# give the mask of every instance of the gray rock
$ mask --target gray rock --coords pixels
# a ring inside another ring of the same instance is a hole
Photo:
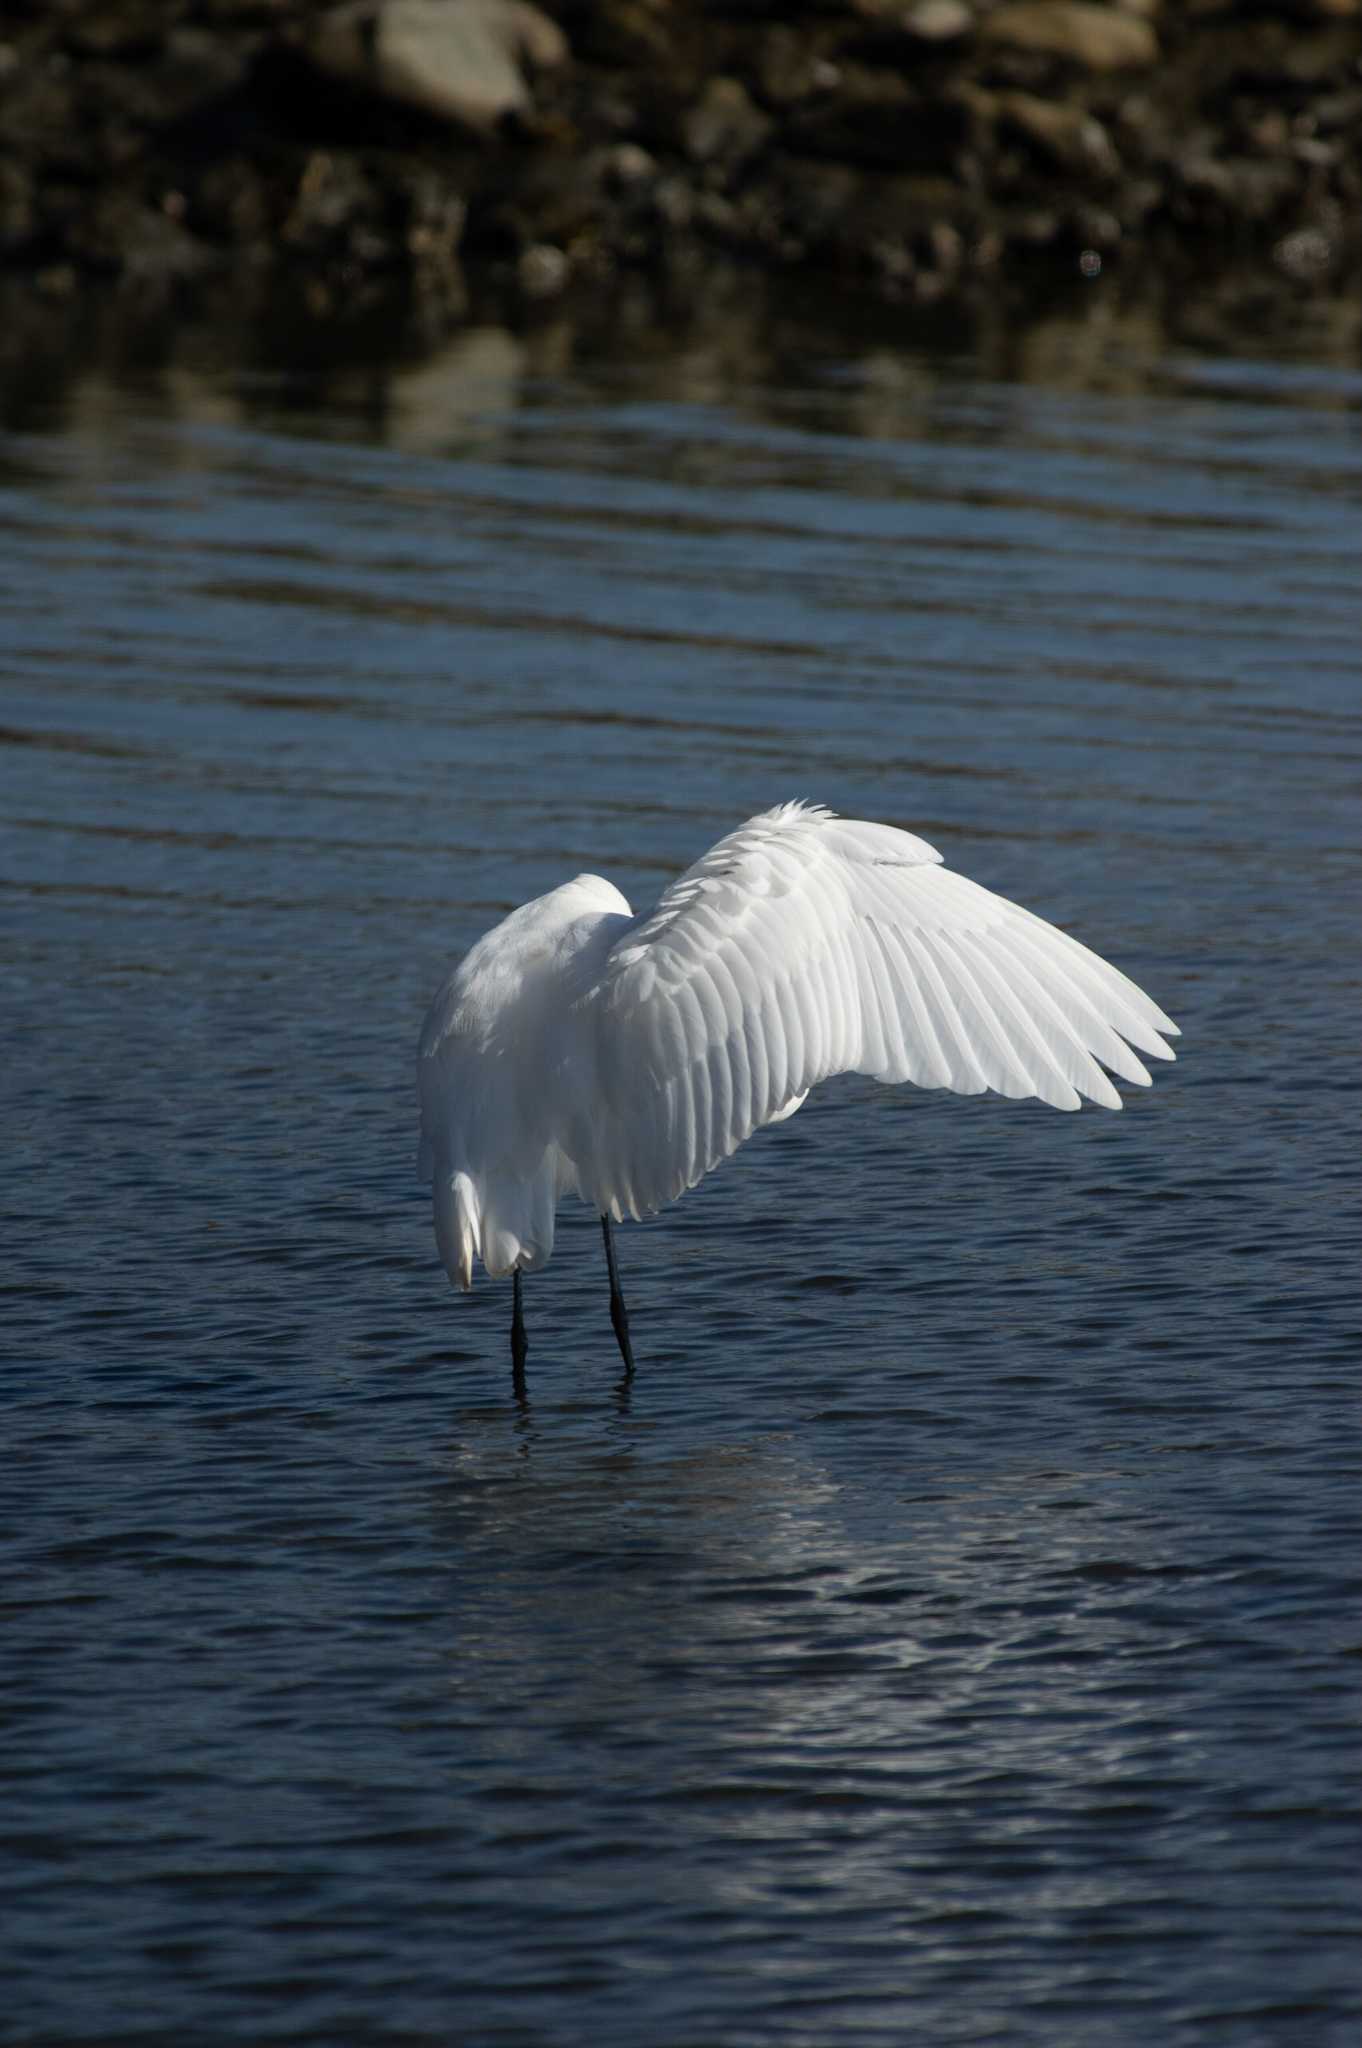
[[[943,44],[959,40],[970,33],[974,26],[974,12],[960,0],[918,0],[918,4],[911,7],[902,15],[900,25],[904,33],[912,39],[930,44]]]
[[[523,250],[517,263],[517,277],[522,291],[531,299],[548,299],[560,295],[569,282],[571,267],[567,254],[553,244],[536,243]]]
[[[1155,33],[1147,21],[1131,13],[1078,0],[1009,0],[981,23],[979,34],[986,46],[1046,58],[1064,60],[1090,72],[1107,72],[1146,67],[1156,62],[1160,51]]]
[[[622,142],[605,151],[601,160],[601,174],[608,188],[617,191],[633,191],[646,186],[657,177],[658,169],[657,161],[649,152],[636,143]]]
[[[1319,228],[1305,228],[1286,235],[1276,245],[1273,252],[1275,262],[1288,275],[1301,282],[1313,283],[1326,274],[1334,262],[1334,252],[1328,237]]]
[[[525,67],[547,68],[565,61],[569,49],[559,26],[525,0],[353,0],[321,17],[304,45],[315,64],[350,83],[458,122],[477,133],[490,133],[506,115],[528,113],[533,102]]]

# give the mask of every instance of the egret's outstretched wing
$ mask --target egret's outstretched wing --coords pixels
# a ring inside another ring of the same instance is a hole
[[[1167,1059],[1177,1027],[1125,976],[1046,922],[943,867],[935,850],[908,832],[838,817],[823,809],[785,804],[729,834],[664,893],[654,911],[622,932],[574,1012],[571,1057],[578,1071],[595,1068],[590,1110],[568,1111],[560,1142],[585,1197],[615,1216],[649,1214],[693,1185],[755,1130],[796,1108],[814,1084],[843,1070],[969,1094],[990,1089],[1075,1110],[1082,1095],[1113,1109],[1122,1104],[1102,1065],[1130,1083],[1148,1084],[1150,1076],[1130,1047]]]

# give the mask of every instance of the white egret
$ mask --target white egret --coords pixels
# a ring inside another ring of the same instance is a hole
[[[511,1345],[518,1387],[526,1353],[520,1275],[550,1258],[558,1197],[574,1190],[602,1215],[614,1330],[628,1372],[633,1361],[611,1221],[649,1216],[693,1186],[756,1130],[793,1114],[818,1082],[845,1071],[972,1095],[988,1089],[1076,1110],[1082,1096],[1115,1110],[1122,1100],[1103,1069],[1143,1086],[1151,1077],[1131,1048],[1168,1060],[1177,1027],[1126,976],[1040,918],[940,865],[941,856],[921,838],[882,824],[843,819],[822,807],[786,802],[721,839],[638,917],[611,882],[586,873],[517,909],[473,945],[432,1002],[419,1040],[420,1172],[432,1180],[436,1240],[451,1282],[469,1289],[477,1256],[491,1275],[514,1274]]]

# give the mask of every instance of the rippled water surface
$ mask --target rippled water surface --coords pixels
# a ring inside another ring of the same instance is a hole
[[[774,387],[667,360],[553,373],[491,329],[393,376],[313,386],[243,374],[88,383],[17,416],[3,447],[4,1435],[3,2038],[33,2044],[357,2043],[706,2048],[752,2043],[1330,2044],[1357,2040],[1355,1074],[1361,382],[1342,372],[1174,359],[1103,393],[992,381],[971,363],[894,353],[811,357]],[[529,1282],[530,1402],[511,1399],[505,1283],[449,1291],[413,1169],[413,1042],[450,957],[509,906],[588,867],[641,901],[743,816],[795,794],[919,829],[964,870],[1077,932],[1134,974],[1185,1027],[1178,1061],[1118,1117],[834,1082],[661,1219],[620,1234],[640,1372],[621,1387],[594,1219],[567,1207],[553,1264]]]

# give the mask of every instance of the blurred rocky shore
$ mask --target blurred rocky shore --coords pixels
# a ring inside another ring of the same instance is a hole
[[[1362,243],[1362,18],[1358,0],[846,0],[785,9],[761,0],[76,0],[9,0],[0,25],[0,250],[6,271],[50,299],[97,278],[164,301],[243,280],[299,291],[313,316],[338,315],[398,285],[440,318],[458,319],[470,267],[490,268],[527,303],[644,274],[699,291],[716,257],[910,304],[988,290],[1051,268],[1086,277],[1157,262],[1197,274],[1237,266],[1280,294],[1353,291]]]

